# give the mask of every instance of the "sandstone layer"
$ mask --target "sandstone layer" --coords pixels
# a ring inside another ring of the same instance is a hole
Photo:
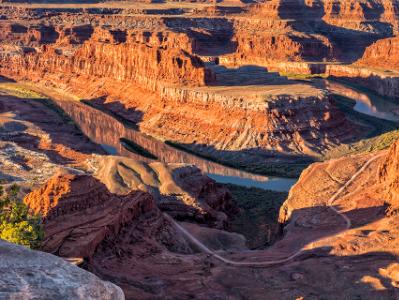
[[[382,165],[380,166],[378,175],[380,183],[382,184],[384,196],[389,202],[391,206],[397,208],[399,205],[399,183],[398,178],[399,170],[398,168],[399,164],[398,159],[399,161],[399,142],[398,142],[392,146],[388,155],[388,157]]]
[[[345,256],[354,251],[364,253],[386,249],[392,249],[392,253],[396,253],[397,234],[397,226],[398,218],[393,212],[397,210],[398,205],[397,164],[399,142],[395,142],[388,151],[338,159],[313,165],[303,172],[298,182],[290,192],[289,196],[280,211],[280,223],[288,223],[286,239],[293,238],[301,231],[301,226],[307,226],[304,222],[320,223],[320,230],[332,230],[327,226],[330,213],[321,207],[327,204],[335,207],[337,211],[348,218],[350,227],[348,231],[326,239],[317,240],[316,246],[331,246],[334,253],[340,253]],[[374,242],[369,244],[367,238],[360,241],[355,232],[370,230],[368,235]],[[309,214],[305,211],[307,207],[319,207],[321,215],[328,213],[324,216],[318,217],[314,214]],[[340,196],[332,198],[335,192],[348,180],[350,184],[345,186]],[[341,229],[345,227],[345,219],[341,218]],[[386,240],[383,231],[385,227],[389,242]],[[349,177],[355,175],[358,170],[362,171],[355,177]],[[349,247],[348,245],[356,243],[356,247]],[[335,230],[340,230],[339,225]],[[375,242],[380,238],[380,242]]]
[[[377,41],[366,48],[364,53],[361,58],[352,65],[329,65],[322,71],[332,77],[353,82],[372,90],[383,96],[387,96],[397,99],[399,96],[398,92],[399,82],[399,66],[397,57],[399,56],[398,37],[383,39]]]
[[[65,257],[82,257],[91,259],[96,249],[100,243],[107,239],[112,240],[128,227],[131,232],[144,221],[154,220],[152,231],[157,232],[156,238],[161,239],[172,235],[170,226],[163,219],[152,196],[143,192],[133,191],[124,196],[118,196],[110,193],[102,183],[88,175],[79,175],[68,173],[56,175],[52,178],[41,188],[34,191],[26,196],[24,201],[34,212],[43,216],[45,236],[42,245],[43,250]],[[181,242],[183,250],[188,247]],[[171,246],[173,246],[173,241],[168,241]]]
[[[329,77],[345,81],[349,81],[369,89],[377,93],[382,96],[390,97],[393,99],[398,99],[398,91],[399,79],[397,71],[382,70],[366,68],[361,66],[355,65],[330,65],[326,67],[325,72]]]
[[[23,191],[34,188],[24,199],[31,209],[43,215],[45,234],[43,249],[61,256],[85,258],[84,267],[101,277],[121,286],[128,299],[244,299],[398,299],[398,275],[398,156],[398,142],[388,151],[372,152],[311,165],[301,176],[280,211],[281,237],[272,247],[251,251],[245,250],[243,237],[219,229],[228,229],[228,216],[235,211],[228,191],[205,176],[194,166],[148,162],[113,156],[90,155],[95,152],[103,154],[100,147],[91,142],[50,106],[52,102],[34,101],[22,91],[0,96],[1,122],[0,162],[2,166],[1,177],[9,183],[30,182]],[[317,156],[325,150],[360,136],[359,127],[348,121],[326,92],[312,85],[291,80],[272,72],[272,68],[289,73],[322,73],[359,82],[385,95],[397,97],[397,48],[395,36],[398,30],[398,2],[393,0],[326,1],[273,0],[253,5],[233,5],[228,8],[203,6],[198,3],[138,7],[95,7],[8,5],[0,6],[0,70],[2,75],[21,80],[34,81],[65,94],[69,93],[85,99],[89,104],[127,119],[140,130],[164,140],[170,140],[198,152],[244,165],[303,159]],[[196,246],[178,226],[181,226],[211,250]],[[177,224],[168,214],[186,222]],[[234,262],[227,263],[220,256]],[[56,174],[58,167],[65,170]]]
[[[289,161],[295,156],[299,160],[308,161],[327,149],[354,138],[358,131],[333,104],[325,91],[308,84],[296,82],[258,68],[244,68],[216,67],[204,62],[209,55],[216,55],[242,48],[252,63],[257,62],[250,49],[244,49],[247,41],[239,42],[241,33],[248,38],[248,30],[268,29],[269,24],[260,24],[250,19],[234,18],[226,20],[218,17],[200,18],[152,17],[108,15],[102,19],[96,18],[95,14],[70,14],[65,17],[64,24],[60,25],[61,12],[57,12],[46,24],[36,19],[29,25],[24,19],[18,22],[2,21],[4,41],[0,66],[2,74],[13,78],[34,81],[60,88],[87,100],[92,104],[122,116],[137,125],[140,130],[163,140],[172,141],[199,153],[236,164],[253,163],[260,159],[268,161],[275,157]],[[315,56],[319,46],[313,44],[312,38],[285,37],[285,32],[281,38],[287,49],[303,54],[308,48],[308,56]],[[275,37],[262,38],[250,42],[255,45],[265,45],[265,39],[274,44]],[[281,53],[279,46],[263,49],[260,55],[270,52]],[[69,24],[77,18],[86,25],[73,26]],[[329,48],[327,39],[320,36],[321,41]],[[288,60],[284,55],[275,59]]]
[[[142,164],[127,159],[107,157],[102,161],[95,157],[91,160],[93,174],[98,176],[108,169],[113,170],[108,177],[98,178],[117,194],[110,193],[103,183],[89,175],[73,174],[62,174],[55,177],[42,188],[27,196],[26,201],[45,215],[45,230],[52,234],[53,239],[46,239],[44,245],[54,245],[52,250],[59,254],[86,257],[86,268],[101,277],[121,286],[128,299],[151,299],[167,297],[208,299],[213,298],[239,298],[244,295],[250,299],[314,297],[323,296],[327,298],[396,299],[397,275],[397,187],[397,174],[398,143],[389,151],[358,155],[313,165],[306,170],[282,207],[280,221],[285,224],[284,236],[269,249],[253,251],[243,250],[236,235],[219,236],[226,234],[193,224],[184,225],[187,229],[220,255],[238,262],[259,262],[283,259],[303,247],[305,252],[286,263],[257,268],[231,266],[205,254],[185,240],[185,236],[161,214],[152,195],[141,190],[157,193],[174,193],[177,186],[191,185],[186,189],[194,195],[199,192],[194,179],[206,186],[208,181],[192,170],[175,165],[177,181],[161,179],[171,171],[159,172],[164,166],[158,163]],[[343,192],[333,203],[329,203],[330,197],[344,184],[371,158],[378,156]],[[325,206],[334,204],[339,211],[350,219],[352,226],[346,231],[344,219]],[[158,170],[159,175],[155,176],[151,170]],[[130,168],[122,167],[122,162]],[[129,193],[129,189],[137,190]]]
[[[357,63],[361,66],[370,66],[381,69],[386,70],[394,70],[399,71],[399,37],[394,37],[396,38],[391,38],[379,40],[374,44],[367,48],[364,54],[361,59]]]

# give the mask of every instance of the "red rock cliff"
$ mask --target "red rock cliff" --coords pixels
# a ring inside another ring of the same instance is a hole
[[[383,187],[384,194],[394,207],[399,207],[399,140],[391,148],[386,159],[380,167],[379,170],[379,180]]]
[[[379,68],[385,70],[394,70],[399,71],[399,37],[395,37],[393,38],[383,39],[378,41],[367,48],[363,56],[357,63],[357,65],[368,67]]]
[[[153,198],[144,192],[133,192],[125,196],[117,196],[109,192],[105,186],[95,178],[85,175],[78,175],[66,173],[54,176],[41,188],[32,192],[25,197],[24,202],[34,211],[43,215],[45,236],[42,247],[45,251],[56,253],[61,256],[72,257],[91,257],[98,245],[107,237],[117,235],[124,225],[140,219],[145,214],[152,213],[159,214]]]
[[[138,36],[136,32],[131,32],[111,30],[107,30],[96,28],[89,39],[79,46],[74,43],[81,42],[88,37],[77,37],[76,33],[80,29],[73,28],[66,30],[54,44],[48,44],[32,50],[25,55],[13,55],[13,53],[3,53],[2,64],[3,74],[11,65],[20,67],[18,69],[12,68],[11,72],[31,78],[33,73],[40,78],[48,74],[57,74],[62,77],[91,76],[95,78],[107,78],[122,81],[134,82],[150,90],[155,90],[162,87],[162,83],[199,86],[205,85],[207,81],[212,81],[212,74],[205,69],[201,60],[185,51],[174,47],[170,47],[163,41],[162,36],[158,36],[158,40],[150,37]],[[31,40],[27,31],[18,37]],[[59,47],[67,42],[71,42],[73,47]],[[12,36],[10,41],[15,42]]]

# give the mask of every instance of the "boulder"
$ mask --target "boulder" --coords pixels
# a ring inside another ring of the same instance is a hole
[[[125,300],[124,294],[119,287],[107,281],[103,281],[96,276],[56,256],[46,253],[38,251],[34,251],[18,245],[13,244],[0,240],[0,299],[40,299],[44,300],[57,299],[70,299],[93,300],[97,299],[108,300]]]

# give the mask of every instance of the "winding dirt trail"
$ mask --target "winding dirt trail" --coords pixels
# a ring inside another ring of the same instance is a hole
[[[233,266],[251,267],[252,266],[268,266],[285,263],[295,258],[305,252],[307,245],[303,247],[287,257],[282,259],[256,262],[234,261],[226,258],[218,254],[210,249],[195,237],[179,224],[170,216],[168,214],[164,213],[165,218],[169,220],[176,228],[180,232],[202,251],[227,264]],[[348,230],[352,224],[350,219],[342,213],[332,206],[334,202],[343,191],[373,162],[379,158],[385,155],[385,153],[383,153],[370,158],[343,186],[328,199],[327,204],[328,208],[338,215],[344,220],[346,225],[344,231]],[[325,236],[312,242],[313,243],[319,242],[325,238]]]

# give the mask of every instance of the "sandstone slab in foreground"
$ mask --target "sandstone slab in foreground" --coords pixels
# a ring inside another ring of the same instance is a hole
[[[32,250],[0,240],[0,299],[79,299],[86,300],[93,299],[112,300],[121,300],[125,299],[124,295],[121,289],[112,283],[100,280],[98,277],[67,262],[62,259],[47,253]]]

